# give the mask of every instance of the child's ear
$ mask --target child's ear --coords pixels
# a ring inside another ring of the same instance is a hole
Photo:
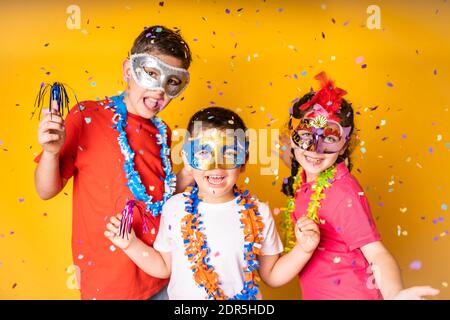
[[[131,76],[131,66],[130,61],[129,59],[125,59],[123,62],[122,68],[123,74],[123,78],[125,82],[129,82],[129,80]]]

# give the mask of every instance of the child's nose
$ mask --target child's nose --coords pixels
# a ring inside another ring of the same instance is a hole
[[[163,99],[165,94],[165,91],[162,89],[158,89],[157,88],[156,93],[158,99]]]

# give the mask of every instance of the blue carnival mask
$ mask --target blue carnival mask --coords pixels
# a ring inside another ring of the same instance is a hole
[[[245,164],[247,153],[248,155],[248,143],[245,137],[245,133],[242,135],[231,134],[226,134],[222,131],[214,129],[212,133],[206,135],[202,133],[198,136],[194,138],[188,138],[188,141],[184,144],[183,149],[186,155],[187,160],[190,166],[196,169],[205,171],[215,169],[232,169],[239,168]]]

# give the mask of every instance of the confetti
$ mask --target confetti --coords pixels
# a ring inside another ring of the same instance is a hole
[[[85,257],[81,254],[79,254],[77,258],[80,260],[81,260]]]
[[[387,82],[387,86],[390,87],[394,87],[393,83],[391,82]]]
[[[412,261],[409,266],[411,270],[417,270],[421,269],[422,265],[421,261],[417,260],[413,261]]]
[[[113,245],[112,244],[109,248],[111,252],[112,250],[112,252],[116,251],[116,247]]]
[[[341,257],[334,257],[333,262],[333,263],[337,264],[341,262]]]
[[[274,208],[273,211],[274,215],[278,215],[280,213],[280,209],[278,208]]]
[[[445,211],[448,210],[448,205],[445,203],[444,202],[441,206],[441,210]]]
[[[91,122],[91,118],[89,117],[85,117],[84,119],[87,124],[90,124]]]
[[[400,208],[400,212],[404,213],[408,210],[407,209],[405,206],[404,208]]]
[[[250,177],[246,177],[245,181],[243,182],[246,184],[248,184],[250,179],[248,178]]]
[[[437,136],[437,141],[441,141],[442,140],[442,136],[443,135],[439,134]]]
[[[362,56],[360,56],[356,58],[355,61],[356,64],[360,64],[364,61],[364,57]]]
[[[26,200],[24,198],[20,198],[18,199],[19,203],[22,203]]]

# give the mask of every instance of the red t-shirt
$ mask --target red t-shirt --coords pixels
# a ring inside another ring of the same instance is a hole
[[[114,247],[104,235],[109,217],[122,211],[127,200],[134,198],[128,187],[123,167],[124,159],[117,140],[119,134],[113,127],[113,110],[106,107],[109,100],[81,102],[72,109],[65,120],[66,132],[66,142],[60,153],[60,169],[62,177],[66,179],[74,177],[73,192],[72,251],[74,264],[80,268],[80,290],[82,299],[147,299],[159,291],[168,283],[168,279],[159,279],[149,276],[136,266],[122,250]],[[149,195],[153,196],[153,200],[161,200],[164,190],[164,173],[160,156],[160,147],[156,142],[157,128],[147,119],[128,113],[126,131],[129,144],[135,153],[135,166]],[[135,209],[133,227],[137,236],[150,246],[154,243],[161,219],[152,217],[149,225],[150,232],[142,235],[142,220]],[[40,161],[40,154],[34,161]],[[168,128],[169,143],[170,147],[170,132]]]
[[[320,226],[321,237],[319,245],[308,263],[299,274],[303,298],[307,300],[332,299],[356,299],[369,300],[382,298],[380,291],[374,286],[374,278],[369,264],[360,250],[362,246],[381,239],[373,220],[367,199],[363,193],[361,187],[357,181],[349,172],[344,163],[339,163],[337,167],[335,180],[330,188],[324,191],[325,199],[321,201],[321,206],[317,213],[322,222]],[[312,191],[312,182],[302,184],[296,195],[295,209],[293,216],[295,221],[306,213]],[[302,180],[305,181],[305,175],[303,174]]]

